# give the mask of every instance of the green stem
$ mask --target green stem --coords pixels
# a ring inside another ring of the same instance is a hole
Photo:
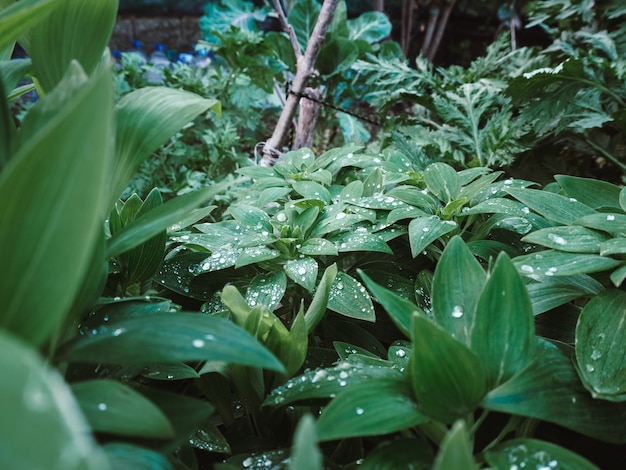
[[[445,436],[448,432],[447,428],[444,424],[433,421],[428,422],[419,426],[420,430],[433,442],[439,446]]]
[[[606,158],[610,160],[624,171],[626,171],[626,165],[620,161],[614,156],[588,138],[584,141],[595,150],[602,154]]]
[[[509,433],[517,428],[519,424],[524,418],[517,416],[511,416],[506,424],[502,429],[496,438],[489,443],[483,450],[483,452],[500,443]]]
[[[480,427],[489,414],[489,410],[483,409],[480,415],[473,424],[470,429],[470,433],[471,435],[475,435],[477,431]]]

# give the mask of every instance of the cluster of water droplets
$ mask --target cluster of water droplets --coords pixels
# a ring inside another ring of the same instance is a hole
[[[602,332],[594,336],[590,343],[591,348],[591,353],[589,357],[591,362],[587,363],[585,366],[587,372],[592,373],[596,370],[597,361],[601,359],[603,355],[600,347],[606,338],[606,333]]]
[[[518,445],[507,450],[507,458],[510,470],[556,470],[560,468],[558,461],[551,456],[549,452],[542,450],[534,451],[534,452],[524,445]]]

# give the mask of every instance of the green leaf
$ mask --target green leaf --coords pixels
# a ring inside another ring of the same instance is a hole
[[[351,252],[356,251],[377,252],[393,254],[391,249],[380,235],[375,233],[371,233],[364,227],[358,227],[353,231],[342,232],[335,236],[330,237],[330,241],[336,246],[339,252]]]
[[[486,274],[480,264],[460,237],[455,235],[447,245],[437,265],[433,279],[432,288],[432,305],[433,315],[439,325],[451,334],[456,339],[468,346],[476,316],[476,307],[486,278]]]
[[[576,358],[577,368],[584,385],[594,397],[614,401],[626,401],[626,358],[624,354],[624,346],[626,339],[626,293],[616,290],[608,290],[594,297],[584,307],[578,319],[576,330]]]
[[[298,252],[304,255],[313,256],[322,256],[324,255],[337,256],[338,254],[337,248],[335,244],[323,238],[308,238],[302,245],[298,250]]]
[[[424,179],[430,191],[439,199],[445,203],[455,200],[458,196],[460,188],[460,182],[456,171],[450,166],[444,163],[437,162],[427,166],[424,172]]]
[[[0,285],[0,302],[3,306],[2,325],[35,344],[41,344],[64,319],[80,287],[101,230],[100,210],[106,171],[110,159],[111,119],[111,75],[105,68],[88,81],[77,63],[73,63],[67,75],[57,89],[38,102],[27,115],[20,131],[20,145],[0,176],[0,200],[8,201],[0,206],[0,246],[12,248],[1,252],[0,261],[6,272],[21,274],[6,278]],[[37,295],[32,294],[36,286]]]
[[[0,61],[0,79],[3,82],[6,95],[8,97],[12,91],[24,77],[25,73],[32,68],[32,61],[29,59],[12,59],[14,60]]]
[[[514,466],[518,468],[568,468],[580,470],[600,470],[595,465],[570,450],[552,443],[528,438],[517,438],[508,440],[487,450],[484,455],[487,462],[493,468],[510,468]]]
[[[382,12],[368,11],[363,13],[358,17],[354,19],[348,20],[349,35],[349,39],[353,41],[362,40],[372,44],[381,41],[390,35],[392,27],[391,23],[387,15]]]
[[[620,187],[605,181],[566,175],[556,175],[555,179],[568,196],[574,198],[593,209],[606,208],[610,208],[616,210],[620,210],[619,197],[621,189]]]
[[[329,41],[324,43],[316,59],[315,65],[315,69],[319,71],[322,75],[330,75],[341,74],[350,68],[359,55],[359,50],[356,44],[347,38],[334,38]],[[348,139],[344,131],[344,138],[346,142],[353,142],[358,144],[365,143],[358,140]],[[340,119],[345,116],[350,116],[342,113],[338,115]]]
[[[140,163],[161,146],[176,132],[200,114],[212,110],[219,115],[221,111],[220,102],[213,99],[205,99],[188,92],[164,87],[145,87],[131,92],[120,99],[116,106],[116,115],[117,129],[115,143],[115,150],[116,159],[110,181],[110,205],[112,205],[129,183]]]
[[[0,11],[0,29],[3,33],[0,37],[0,50],[4,49],[8,47],[12,49],[14,43],[34,25],[42,21],[56,8],[58,8],[58,0],[22,0],[18,2],[14,2],[9,6]]]
[[[410,338],[411,321],[412,315],[416,314],[425,316],[423,311],[413,303],[399,296],[393,292],[377,284],[363,272],[359,270],[360,275],[368,289],[372,292],[376,301],[382,305],[387,312],[394,323],[399,329],[403,333]]]
[[[422,217],[412,220],[409,224],[409,239],[411,247],[411,253],[414,258],[423,252],[429,245],[440,237],[456,229],[458,224],[453,221],[442,220],[437,216]]]
[[[294,434],[293,444],[288,467],[289,470],[323,470],[323,456],[317,444],[318,438],[314,419],[311,414],[306,414],[300,420]]]
[[[506,254],[502,253],[497,259],[478,300],[471,336],[471,349],[480,359],[486,373],[489,389],[504,382],[526,366],[533,359],[535,347],[534,321],[531,303],[525,286],[514,265]]]
[[[450,430],[445,436],[441,444],[439,452],[436,456],[432,470],[463,469],[471,470],[479,468],[473,457],[473,447],[469,433],[463,420],[457,420]]]
[[[263,246],[244,248],[239,254],[235,264],[235,268],[240,268],[249,265],[259,263],[277,258],[280,256],[280,252]]]
[[[401,439],[386,440],[368,454],[358,468],[362,470],[378,470],[388,468],[391,461],[396,468],[412,468],[415,470],[427,470],[432,467],[433,457],[433,452],[429,444],[423,440],[411,438],[399,438]]]
[[[105,379],[98,379],[71,384],[72,390],[82,410],[94,431],[127,436],[167,439],[173,437],[174,430],[166,417],[157,406],[137,392],[129,387],[116,381]]]
[[[195,369],[188,365],[181,362],[182,363],[171,363],[155,364],[147,366],[143,371],[142,376],[150,379],[166,381],[177,380],[181,380],[193,378],[199,378],[200,376]]]
[[[591,214],[580,218],[574,221],[575,224],[611,233],[626,232],[626,215],[618,213],[603,213],[601,214]]]
[[[592,254],[577,254],[551,250],[545,250],[538,252],[520,256],[513,259],[513,262],[520,272],[525,275],[566,276],[591,273],[610,269],[620,264],[620,261]]]
[[[294,28],[297,39],[302,51],[306,50],[309,38],[313,30],[321,9],[319,3],[313,0],[306,0],[295,3],[288,13],[288,23]]]
[[[287,261],[284,266],[284,270],[288,277],[298,284],[302,286],[310,292],[314,290],[318,272],[318,265],[314,258],[307,257]]]
[[[107,327],[101,329],[94,334],[78,338],[65,345],[62,357],[66,360],[81,362],[117,364],[141,364],[145,365],[163,362],[178,362],[207,360],[227,362],[265,368],[278,371],[284,370],[282,364],[253,338],[239,327],[223,319],[202,314],[182,313],[155,313],[147,316],[129,318],[116,322],[110,322]]]
[[[615,444],[626,444],[626,404],[594,399],[581,383],[569,357],[565,355],[550,343],[544,342],[544,348],[527,368],[505,383],[488,394],[480,404],[486,409],[534,418],[557,424],[591,437]]]
[[[342,315],[349,317],[372,322],[375,322],[375,314],[372,302],[364,286],[352,277],[347,274],[342,272],[338,272],[329,292],[327,308]]]
[[[272,312],[280,303],[286,290],[287,283],[285,274],[281,272],[266,272],[261,273],[254,277],[246,291],[246,300],[250,306],[261,305],[265,305]]]
[[[2,172],[12,156],[14,150],[14,146],[17,140],[17,132],[10,105],[7,99],[5,99],[5,87],[2,80],[0,80],[0,172]]]
[[[10,469],[28,469],[61,468],[71,470],[99,470],[109,468],[100,450],[95,444],[89,427],[71,391],[57,371],[50,368],[36,351],[4,331],[0,331],[0,348],[2,352],[0,359],[0,372],[5,379],[0,382],[0,413],[3,417],[0,423],[0,467]]]
[[[626,238],[621,237],[619,238],[615,238],[609,239],[604,242],[600,245],[600,255],[604,256],[616,254],[626,254]]]
[[[326,312],[328,302],[331,290],[337,275],[337,268],[336,264],[331,264],[324,272],[316,290],[312,300],[304,316],[308,334],[312,331],[322,318]]]
[[[371,138],[371,134],[365,125],[356,117],[346,113],[338,112],[337,115],[338,122],[343,136],[344,142],[349,143],[347,142],[358,144],[365,144],[369,142]]]
[[[293,189],[299,194],[303,197],[309,199],[318,199],[322,201],[326,204],[329,204],[331,197],[329,191],[322,185],[318,183],[311,181],[296,181],[292,183]]]
[[[104,444],[103,448],[110,463],[113,468],[132,468],[138,470],[171,470],[172,466],[164,455],[158,452],[127,443],[117,442]]]
[[[197,429],[189,439],[189,442],[194,448],[210,452],[216,452],[228,454],[232,452],[230,445],[218,428],[216,424],[209,422],[204,423],[199,429]]]
[[[417,405],[410,397],[410,389],[406,382],[380,379],[362,383],[352,389],[344,391],[331,401],[329,405],[324,408],[317,424],[317,430],[320,441],[326,441],[351,437],[381,435],[403,430],[426,422],[428,419],[418,411]]]
[[[533,232],[525,236],[522,240],[527,243],[542,245],[556,250],[575,253],[598,253],[602,243],[606,241],[609,237],[596,231],[580,226],[559,226],[541,229]]]
[[[541,190],[511,188],[507,190],[510,194],[521,202],[547,219],[563,225],[571,224],[578,219],[584,216],[595,213],[593,209],[572,197],[568,197],[547,191]]]
[[[448,423],[460,418],[473,411],[487,391],[485,370],[479,358],[467,347],[431,321],[415,314],[412,319],[412,327],[413,353],[409,365],[410,376],[414,392],[422,412],[434,419]]]
[[[33,27],[28,51],[33,60],[36,77],[43,90],[50,92],[62,79],[71,61],[75,60],[79,62],[86,73],[91,75],[102,58],[114,27],[117,15],[118,0],[92,0],[87,7],[82,0],[64,0],[57,2],[54,9],[43,22],[39,22]]]
[[[131,249],[155,236],[168,227],[180,221],[189,211],[211,199],[217,194],[227,188],[231,183],[226,181],[212,186],[178,196],[146,212],[142,211],[135,220],[116,233],[109,241],[107,249],[107,258],[114,257]]]

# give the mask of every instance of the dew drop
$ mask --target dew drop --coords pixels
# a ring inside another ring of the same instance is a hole
[[[405,350],[401,349],[397,349],[399,350],[396,350],[395,355],[400,358],[404,358],[406,355],[406,354]]]
[[[107,410],[107,406],[106,403],[99,403],[98,406],[98,410],[102,411],[106,411]]]
[[[359,407],[358,406],[355,410],[356,414],[359,415],[363,415],[364,411],[364,409]]]
[[[455,318],[461,318],[464,314],[462,307],[457,305],[453,308],[452,315]]]
[[[192,341],[192,345],[197,348],[200,348],[204,346],[205,345],[205,341],[201,339],[195,339]]]
[[[611,214],[610,214],[606,216],[606,220],[609,221],[613,221],[615,220],[615,216]]]
[[[587,363],[586,368],[588,372],[593,372],[595,371],[595,367],[593,365],[589,364],[588,365]]]
[[[590,357],[591,357],[592,360],[597,360],[601,358],[602,357],[602,353],[597,349],[593,349]]]

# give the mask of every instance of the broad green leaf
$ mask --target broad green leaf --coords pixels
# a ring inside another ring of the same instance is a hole
[[[534,323],[532,307],[526,288],[514,265],[506,254],[502,253],[496,260],[495,265],[486,282],[478,300],[471,336],[471,349],[480,359],[486,373],[489,389],[504,382],[526,366],[533,359],[535,347]]]
[[[237,222],[239,222],[247,228],[257,231],[271,231],[272,229],[269,216],[262,210],[252,206],[240,204],[229,207],[229,212]],[[235,228],[239,231],[238,227]]]
[[[358,144],[365,144],[369,142],[371,138],[371,134],[365,125],[356,117],[346,113],[338,112],[337,115],[338,124],[343,136],[344,142],[348,142]],[[346,62],[356,59],[356,55],[352,58],[344,58]],[[345,66],[345,64],[338,64],[338,66]]]
[[[487,391],[485,370],[479,358],[467,347],[429,320],[415,314],[412,319],[412,327],[413,353],[409,365],[410,374],[413,390],[423,413],[436,420],[449,423],[473,411]]]
[[[305,0],[295,3],[288,13],[288,23],[294,28],[297,39],[303,53],[307,46],[309,38],[315,26],[321,7],[318,2],[311,0]]]
[[[155,364],[147,366],[141,375],[149,379],[167,381],[176,380],[181,380],[200,377],[196,370],[190,366],[181,362],[179,363],[173,363]]]
[[[609,239],[604,242],[600,245],[600,255],[604,256],[616,254],[626,254],[626,238],[622,237],[616,238]]]
[[[570,450],[552,443],[528,438],[517,438],[508,440],[487,450],[484,455],[487,462],[493,468],[510,468],[514,466],[518,468],[558,468],[584,470],[600,470],[595,465]]]
[[[133,248],[155,236],[168,227],[184,218],[186,213],[209,200],[229,186],[231,182],[223,182],[176,197],[145,212],[141,212],[136,219],[114,235],[109,241],[107,249],[107,258],[115,257]]]
[[[317,431],[320,441],[326,441],[351,437],[382,435],[403,430],[425,422],[429,419],[420,413],[416,404],[410,396],[410,389],[408,383],[399,381],[378,379],[359,384],[352,389],[343,391],[324,408],[317,424]]]
[[[312,181],[296,181],[292,183],[293,189],[299,194],[303,197],[309,199],[318,199],[322,201],[326,204],[330,203],[331,196],[327,188],[320,184]]]
[[[424,179],[430,191],[439,199],[445,203],[455,200],[459,196],[460,185],[459,178],[456,171],[450,166],[444,163],[437,162],[430,165],[424,170]]]
[[[17,132],[9,102],[5,97],[5,92],[6,88],[0,79],[0,172],[2,172],[12,156],[17,138]]]
[[[316,59],[315,68],[323,75],[329,76],[330,75],[341,74],[350,68],[359,55],[359,50],[356,44],[352,41],[346,38],[334,38],[324,43]],[[345,142],[352,142],[358,144],[366,143],[368,139],[361,141],[350,137],[358,136],[358,132],[349,132],[347,135],[341,122],[341,120],[351,116],[344,113],[339,113],[340,126],[344,132],[344,138]],[[361,122],[355,121],[359,124]]]
[[[626,187],[625,187],[621,189],[619,196],[619,203],[622,210],[622,211],[626,212]]]
[[[112,134],[111,105],[112,96],[110,71],[104,68],[88,81],[78,64],[74,62],[63,81],[56,90],[37,103],[27,115],[20,131],[20,145],[0,176],[0,200],[8,201],[0,206],[0,246],[7,248],[0,253],[0,261],[6,272],[21,274],[6,278],[0,285],[0,302],[3,306],[2,325],[35,344],[40,344],[64,319],[80,287],[101,230],[100,210],[106,174],[111,154],[110,142]],[[36,285],[37,296],[32,294]]]
[[[486,277],[485,272],[467,246],[460,237],[456,236],[450,240],[441,257],[435,271],[432,286],[432,311],[437,323],[459,341],[469,346],[476,313],[476,308]]]
[[[430,211],[436,210],[440,207],[440,203],[432,196],[431,196],[427,190],[421,190],[414,186],[396,186],[386,193],[386,195],[392,197],[410,205]]]
[[[597,231],[580,226],[558,226],[537,230],[527,235],[521,240],[527,243],[536,244],[561,251],[576,253],[598,253],[602,243],[608,240],[608,236]]]
[[[620,210],[619,199],[621,188],[613,184],[603,181],[587,178],[578,177],[566,175],[556,175],[555,179],[568,196],[574,198],[593,209],[608,208],[615,210]]]
[[[580,218],[573,222],[575,224],[611,233],[624,232],[626,231],[626,215],[618,213],[604,213],[600,214],[591,214]]]
[[[239,254],[235,264],[235,268],[240,268],[249,265],[259,263],[277,258],[280,256],[280,252],[263,246],[244,248]]]
[[[364,286],[352,277],[347,274],[342,272],[338,272],[329,292],[327,308],[342,315],[349,317],[372,322],[375,322],[375,314],[372,302]]]
[[[624,346],[626,339],[626,293],[616,290],[608,290],[592,298],[585,306],[580,314],[576,328],[576,358],[577,368],[584,385],[594,397],[614,401],[626,401],[626,358],[624,354]]]
[[[131,92],[120,99],[116,106],[116,117],[117,127],[115,143],[115,163],[109,184],[110,205],[112,205],[129,183],[140,163],[167,141],[172,135],[200,114],[212,110],[219,115],[221,111],[219,100],[205,99],[188,92],[164,87],[145,87]]]
[[[290,332],[287,334],[283,334],[286,329],[278,319],[274,324],[272,329],[269,333],[265,344],[282,362],[285,366],[287,378],[293,376],[302,366],[307,356],[308,344],[308,334],[304,317],[304,311],[302,307],[292,323]]]
[[[620,287],[626,277],[626,265],[622,265],[622,266],[611,273],[610,278],[612,282],[616,287]]]
[[[564,276],[569,276],[579,274],[584,274],[607,270],[613,268],[621,263],[617,260],[592,254],[580,254],[551,250],[544,250],[538,252],[520,256],[513,259],[513,262],[521,274],[527,275]]]
[[[362,40],[372,44],[381,41],[390,35],[392,27],[391,23],[387,15],[382,12],[372,11],[368,11],[363,13],[358,17],[354,19],[348,20],[349,35],[349,39],[353,41]]]
[[[454,424],[450,430],[445,436],[441,444],[439,452],[436,457],[432,469],[435,470],[461,469],[474,470],[479,468],[473,457],[473,445],[470,439],[469,431],[467,429],[464,421],[458,419]]]
[[[359,466],[360,470],[378,470],[388,468],[391,462],[398,468],[404,468],[418,470],[430,470],[432,466],[434,455],[431,447],[426,441],[415,438],[398,438],[400,439],[386,440],[368,454]]]
[[[306,414],[300,420],[294,434],[293,443],[293,447],[291,452],[288,470],[323,470],[323,456],[317,444],[318,439],[315,421],[311,414]]]
[[[330,240],[337,248],[338,252],[366,251],[367,252],[379,252],[393,254],[392,250],[378,234],[369,232],[365,227],[359,227],[352,231],[344,232],[330,238]]]
[[[172,470],[172,466],[164,455],[158,452],[128,443],[118,442],[112,442],[103,445],[103,449],[112,468],[131,468],[137,470]]]
[[[118,0],[91,0],[87,6],[82,0],[64,0],[56,3],[54,10],[47,16],[46,20],[38,23],[33,27],[30,39],[29,55],[32,57],[36,76],[39,83],[46,93],[50,92],[62,79],[71,61],[75,60],[79,62],[86,73],[90,76],[103,57],[117,17]]]
[[[320,256],[324,255],[337,256],[338,254],[337,248],[335,244],[323,238],[308,238],[302,245],[298,250],[298,252],[304,255],[313,256]]]
[[[409,239],[411,247],[411,253],[414,258],[423,252],[429,245],[440,237],[458,228],[455,221],[442,220],[437,216],[430,217],[422,217],[412,220],[409,224]]]
[[[331,264],[324,272],[315,292],[312,300],[304,316],[307,329],[309,334],[321,320],[326,312],[329,296],[337,274],[337,268],[336,264]]]
[[[286,405],[300,400],[323,399],[332,398],[345,390],[357,391],[363,384],[383,380],[387,383],[391,380],[404,382],[405,376],[398,370],[389,366],[354,364],[349,361],[345,360],[335,367],[327,368],[320,368],[308,371],[299,376],[293,378],[273,390],[265,400],[264,405]]]
[[[462,215],[466,216],[475,214],[492,213],[497,213],[523,217],[530,213],[530,209],[517,201],[505,198],[494,197],[486,200],[466,209],[463,209]]]
[[[542,190],[509,188],[507,192],[521,202],[547,219],[560,224],[570,224],[582,217],[594,213],[593,209],[572,197],[568,197],[547,191]]]
[[[298,284],[302,286],[310,292],[314,290],[318,272],[318,264],[316,260],[310,257],[305,257],[293,260],[289,260],[284,266],[284,270],[288,277]]]
[[[416,314],[425,316],[421,309],[411,302],[399,296],[393,292],[377,284],[363,272],[359,271],[360,275],[368,289],[372,292],[375,300],[383,306],[398,329],[408,337],[410,337],[411,321],[412,315]]]
[[[558,424],[588,436],[616,444],[626,444],[626,404],[594,399],[581,383],[570,358],[545,341],[544,348],[526,368],[510,380],[489,393],[480,404],[486,409],[534,418]]]
[[[8,469],[43,469],[100,470],[109,468],[100,449],[96,446],[89,427],[70,389],[58,372],[50,368],[35,350],[4,331],[0,331],[0,348],[2,352],[0,359],[0,372],[5,379],[0,382],[0,412],[2,416],[0,423],[0,467]]]
[[[18,39],[32,27],[46,18],[63,0],[22,0],[18,2],[14,2],[6,8],[0,10],[0,31],[2,31],[2,35],[0,35],[0,50],[10,48],[12,52],[13,45]]]
[[[220,431],[217,426],[209,421],[196,430],[189,439],[189,443],[195,448],[210,452],[217,452],[226,454],[230,454],[232,451],[230,445],[224,436]]]
[[[82,410],[94,431],[126,436],[167,439],[173,437],[174,430],[168,420],[158,407],[135,390],[119,382],[106,379],[97,379],[72,384],[71,388]]]
[[[32,67],[32,61],[29,59],[12,59],[14,60],[0,61],[0,79],[3,83],[5,92],[7,97],[11,94],[12,91],[24,77],[25,73]]]
[[[79,362],[119,364],[149,364],[165,362],[178,362],[207,360],[228,362],[282,371],[283,367],[277,359],[241,328],[223,319],[202,314],[182,313],[157,313],[140,317],[135,317],[111,323],[93,335],[78,338],[65,345],[62,357],[66,360]]]
[[[282,299],[286,289],[286,276],[281,272],[266,272],[261,273],[254,277],[246,291],[246,300],[251,307],[257,305],[265,305],[271,312],[278,306]]]

